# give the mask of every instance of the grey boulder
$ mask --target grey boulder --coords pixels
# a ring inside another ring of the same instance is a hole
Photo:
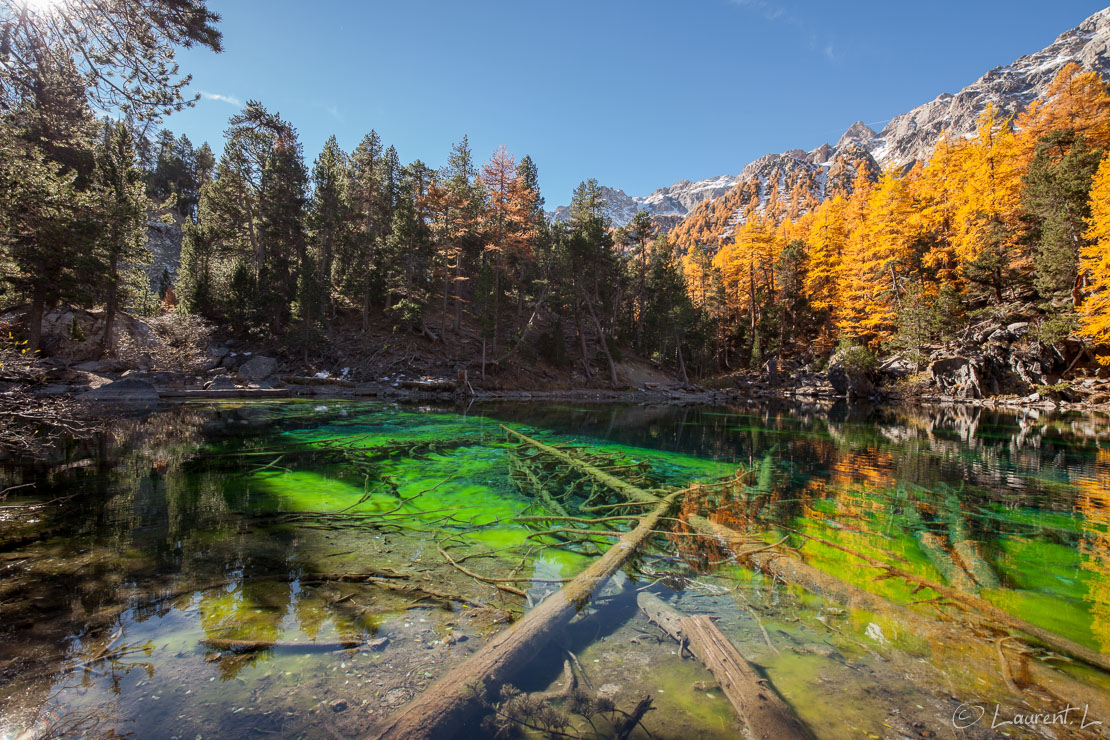
[[[252,358],[241,365],[238,370],[239,377],[254,381],[262,380],[272,375],[277,371],[278,365],[276,359],[260,355]]]

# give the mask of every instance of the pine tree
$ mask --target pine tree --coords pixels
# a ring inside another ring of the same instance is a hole
[[[522,264],[531,259],[536,235],[533,219],[533,194],[518,175],[515,160],[502,145],[483,167],[479,178],[486,191],[486,207],[484,213],[484,258],[492,270],[492,293],[488,299],[491,315],[493,348],[495,352],[500,339],[502,298],[506,284],[515,284],[517,291],[523,290],[518,278]]]
[[[616,387],[618,383],[615,360],[607,338],[608,333],[601,319],[611,312],[613,296],[619,286],[621,270],[613,248],[613,240],[606,205],[596,180],[590,179],[579,184],[574,191],[570,205],[571,221],[569,229],[562,233],[556,248],[562,253],[561,258],[571,273],[568,286],[572,291],[572,309],[579,338],[583,364],[587,375],[591,375],[583,323],[582,308],[594,329],[595,336],[607,363],[610,385]]]
[[[127,272],[133,274],[152,259],[145,246],[147,209],[149,204],[131,133],[124,122],[108,122],[97,157],[95,178],[103,222],[103,228],[98,241],[97,256],[103,265],[103,280],[106,307],[102,351],[110,355],[115,353],[114,334],[115,320],[127,282]]]
[[[1102,155],[1091,150],[1084,138],[1069,130],[1047,133],[1037,144],[1034,157],[1024,178],[1023,202],[1026,214],[1027,238],[1034,246],[1035,286],[1040,296],[1058,309],[1066,305],[1072,309],[1079,305],[1084,285],[1084,275],[1079,269],[1080,256],[1085,246],[1086,219],[1089,215],[1089,192]]]
[[[384,288],[383,267],[380,258],[386,233],[390,225],[382,182],[383,152],[381,141],[376,131],[371,131],[362,140],[351,155],[350,178],[350,203],[354,220],[352,235],[344,250],[337,254],[337,274],[341,292],[355,304],[361,307],[363,331],[369,328],[371,302],[375,295],[381,296]]]
[[[1061,69],[1050,83],[1044,101],[1034,101],[1018,119],[1016,125],[1021,134],[1019,145],[1023,162],[1029,163],[1036,153],[1037,143],[1047,135],[1055,131],[1070,130],[1083,137],[1092,149],[1110,149],[1110,89],[1097,71],[1086,71],[1077,63],[1071,62]]]
[[[318,274],[319,289],[322,296],[322,310],[334,313],[333,290],[342,271],[336,265],[349,251],[349,244],[353,237],[355,214],[351,201],[351,190],[347,156],[339,146],[333,135],[327,141],[313,168],[312,177],[314,187],[308,217],[308,225],[315,270]],[[307,278],[302,274],[301,283]]]
[[[620,238],[631,252],[625,256],[635,265],[637,291],[636,297],[634,344],[638,348],[643,347],[643,325],[647,301],[647,277],[649,265],[649,245],[654,229],[651,219],[646,211],[640,209],[622,232]]]
[[[443,272],[443,285],[441,331],[446,335],[448,301],[452,294],[454,298],[454,328],[457,333],[461,330],[463,288],[479,262],[482,249],[482,225],[486,194],[469,147],[468,137],[464,136],[461,141],[453,145],[447,165],[442,174],[443,186],[442,201],[441,268]]]
[[[116,109],[139,120],[153,119],[188,106],[198,98],[185,98],[183,92],[191,78],[179,75],[175,59],[175,47],[205,46],[217,52],[221,50],[221,36],[216,27],[220,17],[207,9],[205,0],[68,0],[56,3],[0,2],[0,67],[6,71],[0,78],[0,107],[11,109],[44,90],[45,68],[54,64],[63,50],[75,50],[73,63],[78,77],[83,80],[89,102],[102,110]]]
[[[393,318],[395,331],[402,328],[417,329],[425,334],[424,313],[429,296],[428,271],[434,248],[432,240],[429,190],[436,174],[419,159],[402,168],[395,201],[391,232],[386,240],[386,263],[388,270],[386,275],[387,311]]]
[[[821,348],[827,350],[832,348],[833,317],[839,303],[841,268],[848,237],[846,218],[847,202],[843,197],[838,196],[823,202],[809,218],[806,239],[808,248],[804,284],[804,291],[810,305],[822,315],[821,332],[818,342]]]
[[[1013,284],[1017,276],[1029,271],[1029,260],[1017,243],[1017,219],[1020,211],[1021,163],[1018,141],[1008,120],[999,121],[992,103],[979,118],[978,135],[966,152],[963,181],[964,185],[955,214],[954,244],[956,256],[962,264],[965,277],[993,297],[996,303],[1002,303],[1004,290]]]
[[[33,352],[40,349],[43,310],[47,303],[76,296],[87,289],[89,276],[97,274],[93,248],[102,230],[96,218],[98,204],[92,195],[76,186],[77,172],[68,171],[48,159],[40,150],[13,136],[7,127],[0,125],[0,243],[6,264],[12,268],[5,277],[15,289],[29,296],[28,329],[28,349]]]
[[[314,261],[309,258],[306,239],[307,173],[295,130],[277,117],[272,145],[261,173],[261,186],[259,198],[259,242],[263,251],[257,278],[260,305],[269,320],[272,333],[278,334],[298,293],[301,277],[310,272],[304,279],[320,281]],[[306,308],[301,308],[301,319],[310,323],[319,321],[320,315],[305,316]],[[315,302],[311,308],[315,311],[319,303]]]
[[[669,359],[673,347],[675,362],[684,383],[689,381],[685,347],[688,334],[697,325],[698,313],[690,299],[686,286],[681,264],[675,257],[674,248],[666,236],[659,236],[652,245],[647,274],[643,320],[642,348],[652,347],[661,360]]]

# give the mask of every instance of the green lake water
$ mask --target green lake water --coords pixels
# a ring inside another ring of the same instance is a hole
[[[1110,418],[957,408],[906,410],[760,405],[740,408],[524,403],[445,408],[319,401],[183,406],[123,421],[101,439],[77,444],[48,465],[7,464],[0,503],[0,739],[128,736],[140,738],[360,738],[583,569],[629,527],[628,506],[611,491],[516,445],[502,424],[561,448],[651,492],[685,491],[679,509],[661,530],[529,664],[457,736],[576,737],[610,736],[637,703],[650,696],[653,705],[631,737],[738,738],[744,729],[711,674],[644,618],[636,596],[651,592],[685,614],[707,614],[818,738],[1044,736],[1045,727],[991,726],[991,717],[1083,706],[1089,715],[1050,728],[1053,737],[1101,737],[1110,723],[1110,675],[1030,639],[1014,640],[995,622],[861,560],[858,554],[948,586],[1100,654],[1110,654]],[[837,579],[890,600],[891,609],[871,610],[745,568],[720,541],[701,537],[680,520],[697,513]],[[571,669],[581,690],[567,697],[563,671]],[[980,722],[964,722],[968,706],[987,711]],[[555,519],[551,499],[580,521]]]

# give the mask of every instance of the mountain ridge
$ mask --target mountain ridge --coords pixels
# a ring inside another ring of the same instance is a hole
[[[824,199],[825,184],[835,163],[843,161],[849,151],[866,153],[879,168],[905,167],[927,156],[944,130],[957,137],[973,133],[979,116],[991,102],[1005,115],[1016,115],[1035,99],[1043,96],[1056,73],[1071,61],[1110,77],[1110,6],[1091,15],[1079,25],[1060,34],[1049,46],[986,72],[974,82],[955,93],[941,93],[934,99],[893,117],[879,133],[860,120],[848,127],[835,145],[825,143],[811,150],[795,149],[780,153],[769,153],[743,166],[736,176],[728,174],[697,181],[682,180],[643,196],[629,196],[622,190],[604,186],[603,195],[609,203],[614,226],[624,226],[641,208],[651,215],[687,218],[732,194],[740,187],[758,182],[759,200],[765,199],[766,179],[771,173],[794,171],[803,163],[821,167],[826,174],[812,179],[821,186],[814,194]],[[548,214],[553,221],[569,220],[569,208],[561,205]],[[788,179],[778,183],[781,191],[793,185]],[[729,229],[723,229],[717,236],[727,236]]]

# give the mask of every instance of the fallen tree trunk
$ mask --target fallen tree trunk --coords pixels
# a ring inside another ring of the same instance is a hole
[[[994,589],[1000,588],[1001,584],[994,571],[981,555],[977,545],[971,538],[967,525],[963,517],[963,513],[957,502],[949,502],[948,523],[949,540],[956,557],[981,588]]]
[[[551,496],[546,487],[539,479],[526,460],[510,461],[510,467],[526,478],[528,485],[547,510],[559,516],[565,517],[570,516],[565,508]],[[522,487],[518,483],[518,488]]]
[[[777,740],[781,738],[811,738],[812,734],[796,715],[711,621],[704,615],[686,616],[650,593],[642,592],[637,597],[638,605],[652,623],[657,625],[683,648],[687,648],[711,672],[747,730],[747,735],[757,740]]]
[[[977,591],[975,584],[969,575],[945,548],[936,534],[923,528],[916,531],[914,535],[920,549],[929,561],[949,584],[961,592],[971,594]]]
[[[502,425],[504,431],[528,445],[569,465],[626,498],[643,502],[658,502],[660,498],[649,493],[567,453],[554,447],[541,442]]]
[[[206,638],[199,641],[202,645],[214,650],[237,652],[252,652],[271,649],[306,652],[329,652],[350,649],[355,649],[363,645],[365,641],[360,639],[325,642],[299,642],[259,640],[261,641],[212,638]]]
[[[437,739],[452,737],[486,703],[486,696],[527,665],[555,631],[566,624],[588,600],[596,588],[611,576],[639,549],[674,506],[680,494],[676,493],[660,501],[654,510],[642,518],[636,528],[627,533],[602,556],[558,592],[550,596],[515,624],[492,638],[483,648],[369,733],[368,737],[398,740]]]
[[[715,677],[734,708],[742,718],[751,736],[759,740],[778,740],[782,738],[808,738],[813,736],[808,729],[743,657],[705,614],[682,618],[682,626],[693,652]]]
[[[353,388],[357,386],[355,382],[339,378],[325,377],[305,376],[283,375],[280,380],[288,384],[312,386],[332,385],[347,388]]]

